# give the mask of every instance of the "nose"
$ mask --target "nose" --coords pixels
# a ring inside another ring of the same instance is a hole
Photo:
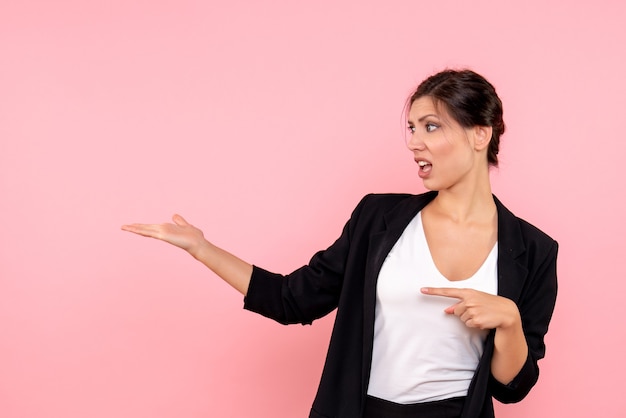
[[[425,149],[425,147],[424,143],[418,134],[414,132],[415,133],[411,133],[408,139],[406,144],[408,149],[415,152],[416,151],[421,151]]]

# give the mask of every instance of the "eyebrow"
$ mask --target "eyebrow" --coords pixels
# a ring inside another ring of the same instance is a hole
[[[428,114],[426,115],[425,115],[418,119],[418,122],[422,122],[425,119],[429,117],[434,117],[438,119],[438,116],[434,114]]]
[[[423,116],[418,119],[418,123],[420,123],[424,120],[429,117],[434,117],[438,119],[440,118],[437,115],[433,114],[428,114]],[[410,120],[407,122],[412,123],[414,123]]]

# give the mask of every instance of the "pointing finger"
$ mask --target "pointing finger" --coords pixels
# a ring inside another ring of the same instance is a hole
[[[439,296],[451,297],[454,298],[463,299],[465,293],[463,289],[453,288],[439,288],[425,287],[421,288],[421,292],[425,294]]]

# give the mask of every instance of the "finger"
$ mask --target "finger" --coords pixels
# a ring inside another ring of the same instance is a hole
[[[463,312],[459,317],[464,323],[467,323],[470,319],[471,321],[472,317],[469,311],[467,310]]]
[[[129,224],[127,225],[122,225],[121,228],[122,230],[130,232],[135,232],[140,229],[141,225],[142,224]]]
[[[468,327],[476,329],[477,325],[469,309],[465,306],[463,302],[458,303],[450,306],[443,311],[448,314],[452,314],[458,317],[460,321],[464,323]]]
[[[140,235],[150,237],[156,237],[158,233],[158,226],[154,225],[146,224],[132,224],[130,225],[123,225],[122,230],[128,231]]]
[[[468,318],[468,319],[464,321],[465,326],[469,328],[481,328],[479,324],[472,318]]]
[[[420,289],[422,293],[430,295],[450,297],[461,299],[465,298],[465,293],[463,289],[453,288],[442,288],[424,287]]]
[[[182,215],[176,214],[174,215],[173,215],[172,219],[175,224],[181,226],[186,226],[190,224],[181,216]]]
[[[444,312],[448,314],[455,314],[456,316],[456,310],[459,305],[459,303],[452,305],[443,310],[445,311]]]

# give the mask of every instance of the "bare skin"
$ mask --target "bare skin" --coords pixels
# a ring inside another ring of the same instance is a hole
[[[435,264],[441,273],[451,281],[463,280],[473,275],[481,266],[497,240],[497,213],[490,186],[487,150],[492,131],[490,127],[463,128],[449,116],[444,108],[435,105],[428,96],[415,100],[408,115],[411,134],[408,146],[419,166],[419,175],[428,189],[439,191],[438,196],[421,212],[428,244]],[[527,358],[528,348],[522,328],[520,313],[515,303],[506,298],[470,289],[442,288],[422,288],[423,294],[449,297],[456,300],[444,312],[458,317],[468,328],[495,329],[495,350],[491,362],[492,374],[500,383],[507,384],[519,373]],[[179,215],[173,215],[173,223],[123,225],[122,229],[136,234],[161,240],[183,249],[214,272],[242,294],[247,295],[253,266],[207,241],[201,230],[188,223]]]

